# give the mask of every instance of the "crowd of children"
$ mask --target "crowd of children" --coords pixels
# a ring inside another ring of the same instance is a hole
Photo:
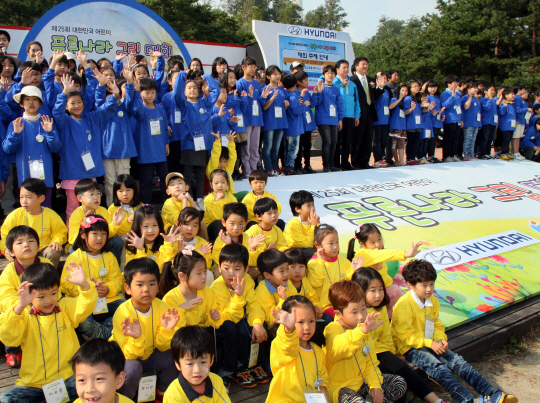
[[[6,347],[7,364],[21,369],[16,385],[0,393],[0,402],[69,401],[115,403],[138,401],[181,402],[230,402],[228,391],[233,382],[247,389],[270,382],[267,402],[363,403],[370,395],[373,402],[405,402],[407,388],[429,403],[444,402],[404,363],[407,358],[439,383],[459,402],[514,403],[518,399],[494,387],[449,348],[433,289],[437,274],[429,262],[410,260],[402,271],[410,289],[405,295],[388,274],[387,262],[416,257],[422,242],[414,243],[409,251],[385,249],[380,230],[373,224],[360,225],[349,243],[347,257],[341,256],[338,232],[331,226],[320,222],[311,192],[297,190],[288,199],[293,217],[287,224],[279,218],[282,205],[267,188],[269,177],[278,175],[281,138],[284,146],[282,161],[287,173],[296,172],[303,155],[308,170],[312,123],[316,122],[324,142],[324,171],[339,170],[334,155],[345,115],[358,120],[359,110],[340,94],[358,94],[353,83],[336,84],[336,67],[324,66],[323,79],[309,96],[306,72],[283,75],[275,65],[265,70],[269,86],[259,84],[256,62],[248,56],[234,72],[222,57],[215,60],[211,74],[204,74],[201,62],[193,58],[186,72],[179,56],[169,58],[167,80],[163,81],[166,62],[158,51],[150,59],[129,54],[126,67],[122,65],[123,54],[112,63],[104,58],[94,63],[81,51],[75,55],[55,52],[42,78],[42,53],[20,67],[20,81],[14,81],[0,100],[9,106],[9,127],[3,135],[3,151],[16,155],[12,172],[18,178],[20,207],[9,212],[1,228],[0,251],[9,262],[0,276],[0,340]],[[66,222],[50,207],[58,177],[67,197]],[[252,192],[236,192],[233,179],[238,154]],[[163,209],[151,204],[153,176],[159,177]],[[451,375],[454,370],[481,395],[476,399]],[[261,128],[264,170],[258,169]],[[402,100],[416,116],[413,98]],[[412,97],[421,92],[418,81],[411,88]],[[59,178],[55,172],[56,153],[60,155]],[[104,195],[96,178],[105,177]],[[210,192],[204,199],[206,174]],[[465,101],[466,111],[476,103]]]

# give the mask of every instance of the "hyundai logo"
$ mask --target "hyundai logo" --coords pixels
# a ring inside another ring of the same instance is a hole
[[[435,250],[433,251],[428,251],[423,257],[423,259],[433,264],[442,265],[453,264],[458,262],[461,260],[461,256],[457,253],[452,251],[440,250]]]
[[[302,34],[302,28],[297,26],[291,26],[288,28],[288,32],[293,35],[295,35],[297,36]]]

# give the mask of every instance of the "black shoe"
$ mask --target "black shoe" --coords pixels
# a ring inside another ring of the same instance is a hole
[[[243,370],[239,371],[232,375],[232,379],[241,386],[245,388],[253,388],[257,386],[257,382],[253,377],[249,369],[245,369],[247,370]]]
[[[343,165],[342,168],[343,171],[350,171],[359,170],[359,168],[351,166],[352,165]]]
[[[305,166],[304,170],[309,174],[313,174],[317,172],[312,168],[312,167],[308,165],[309,166]]]
[[[332,166],[331,171],[333,172],[337,172],[341,171],[341,168],[338,166]]]
[[[370,165],[368,164],[363,166],[359,169],[372,169],[375,168]]]
[[[303,173],[302,169],[300,168],[296,168],[294,171],[296,175],[302,175]]]
[[[331,172],[331,168],[325,167],[324,166],[323,171],[324,173]]]
[[[262,367],[261,365],[254,366],[256,367],[251,368],[250,372],[251,376],[255,379],[257,383],[262,384],[268,383],[270,381],[270,377]]]
[[[234,381],[232,377],[233,376],[224,376],[223,378],[222,376],[223,383],[226,389],[228,395],[230,392],[230,388],[232,384]]]

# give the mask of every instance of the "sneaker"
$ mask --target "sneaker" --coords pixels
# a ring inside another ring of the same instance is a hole
[[[491,160],[492,158],[492,157],[488,155],[485,155],[480,159],[485,160]]]
[[[323,171],[324,173],[331,172],[331,168],[326,167],[322,169],[324,170]]]
[[[285,168],[282,167],[277,169],[278,175],[279,176],[280,176],[284,175],[286,171]]]
[[[341,167],[336,166],[332,166],[331,171],[334,172],[338,172],[342,170]]]
[[[525,160],[526,158],[519,153],[515,153],[517,154],[514,154],[515,158],[519,160]]]
[[[452,157],[448,157],[442,161],[444,162],[442,163],[451,163],[455,162],[453,158]]]
[[[296,175],[296,171],[293,169],[290,170],[285,173],[285,175],[289,176],[294,175]]]
[[[381,168],[388,167],[391,165],[388,162],[381,160],[374,164],[376,165],[373,166],[383,167]]]
[[[274,173],[276,172],[272,170],[273,171],[268,171],[267,174],[268,177],[273,177],[278,176]]]
[[[309,174],[309,173],[306,169],[302,168],[299,168],[300,172],[303,174]]]
[[[237,383],[242,387],[247,388],[253,388],[257,386],[257,382],[255,380],[252,376],[250,370],[248,369],[249,370],[238,371],[230,377]]]
[[[453,156],[452,158],[454,162],[462,162],[462,160],[457,156]]]
[[[420,163],[418,161],[414,160],[410,160],[409,162],[408,160],[406,165],[411,166],[419,165]]]
[[[6,354],[6,364],[10,367],[14,368],[18,368],[21,366],[22,356],[22,352],[17,353],[19,354]]]
[[[500,159],[502,159],[506,161],[510,161],[514,160],[514,156],[512,154],[508,153],[506,154],[502,154],[500,155]]]
[[[250,373],[251,371],[251,376],[255,379],[257,383],[262,384],[268,383],[270,381],[270,377],[262,367],[262,366],[259,365],[252,368],[251,367]]]
[[[231,377],[233,376],[224,376],[223,378],[222,376],[223,383],[226,389],[228,395],[230,392],[230,387],[234,381],[235,380]]]
[[[201,198],[200,198],[195,201],[196,208],[200,211],[205,211],[204,202],[205,201]]]
[[[466,162],[470,161],[474,161],[476,159],[473,157],[465,157],[463,161]]]
[[[304,169],[308,174],[313,174],[317,172],[312,168],[312,167],[308,165],[309,166],[305,166]]]
[[[428,159],[429,162],[434,163],[441,163],[442,161],[435,157],[432,157]]]
[[[432,163],[428,161],[427,158],[424,157],[420,159],[419,162],[419,163],[423,165],[424,164],[430,164]]]

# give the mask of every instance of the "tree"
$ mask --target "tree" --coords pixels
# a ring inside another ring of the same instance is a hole
[[[3,25],[29,27],[33,26],[39,18],[53,7],[62,2],[64,0],[4,0],[0,2],[0,24]]]
[[[339,0],[325,0],[325,3],[314,10],[307,13],[304,21],[304,25],[332,30],[340,31],[349,26],[349,22],[346,20],[347,14],[341,5]]]

